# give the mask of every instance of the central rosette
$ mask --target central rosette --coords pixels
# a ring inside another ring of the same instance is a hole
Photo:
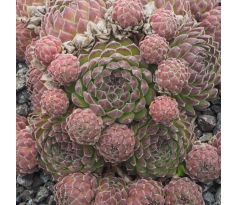
[[[139,120],[143,118],[147,115],[147,109],[154,96],[154,91],[152,81],[152,73],[143,66],[140,61],[140,54],[137,46],[129,40],[124,40],[119,42],[113,41],[107,44],[101,43],[96,44],[93,50],[88,54],[81,54],[79,57],[82,73],[78,81],[76,82],[74,91],[72,94],[72,100],[75,105],[81,108],[91,108],[99,117],[100,115],[106,124],[110,124],[114,122],[119,122],[125,124],[131,123],[134,120]]]

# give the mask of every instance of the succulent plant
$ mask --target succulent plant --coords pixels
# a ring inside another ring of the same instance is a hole
[[[50,64],[47,69],[48,72],[52,78],[52,80],[60,85],[67,85],[77,80],[79,75],[81,71],[77,57],[71,54],[58,54],[55,58]]]
[[[105,12],[105,2],[102,0],[56,0],[54,4],[49,7],[46,14],[43,19],[42,26],[42,30],[41,35],[52,35],[58,38],[63,42],[69,41],[73,39],[78,33],[83,33],[87,30],[87,26],[89,22],[98,22],[103,16]]]
[[[153,180],[140,179],[132,184],[129,188],[128,195],[127,205],[144,205],[155,204],[164,205],[165,200],[164,199],[164,193],[162,185],[158,182]]]
[[[157,64],[159,63],[166,58],[167,53],[169,49],[169,47],[168,43],[165,38],[161,37],[160,36],[156,34],[152,34],[145,37],[145,39],[140,42],[140,53],[145,62],[149,64]]]
[[[205,13],[201,16],[201,26],[203,26],[204,27],[207,34],[213,36],[214,40],[220,44],[221,42],[221,8],[222,7],[218,6],[213,9]]]
[[[158,9],[162,8],[166,9],[171,10],[177,15],[181,15],[183,16],[190,12],[189,1],[185,0],[154,0],[155,4],[155,5]]]
[[[220,83],[220,52],[217,43],[214,42],[212,37],[205,34],[204,28],[199,25],[196,21],[185,17],[182,26],[178,30],[176,37],[170,42],[170,50],[168,54],[168,58],[174,58],[182,60],[188,66],[190,75],[188,82],[189,83],[185,83],[181,92],[177,94],[170,93],[171,96],[176,99],[182,109],[186,111],[190,115],[195,115],[195,110],[202,110],[207,108],[211,104],[207,101],[214,99],[218,92],[217,88],[215,86]]]
[[[131,0],[117,0],[113,3],[112,14],[112,20],[113,20],[119,24],[123,29],[125,29],[129,27],[133,27],[139,25],[144,18],[143,6],[141,2],[142,1],[135,0],[137,1]]]
[[[106,177],[99,180],[99,184],[97,188],[95,200],[93,204],[96,205],[111,205],[115,204],[120,205],[127,205],[127,201],[128,193],[127,195],[126,185],[124,181],[120,178],[114,177]]]
[[[169,41],[170,40],[174,37],[177,31],[178,27],[178,23],[176,17],[176,16],[173,12],[173,11],[161,8],[161,9],[156,10],[154,14],[150,17],[150,23],[152,28],[155,33]]]
[[[167,96],[157,96],[151,104],[149,108],[149,113],[154,121],[157,123],[161,123],[167,125],[168,125],[174,120],[178,118],[179,118],[179,114],[178,103],[173,99]]]
[[[221,167],[220,166],[220,158],[218,154],[217,149],[211,145],[207,144],[202,144],[198,145],[193,145],[192,149],[189,153],[185,161],[186,163],[186,171],[187,173],[191,178],[201,182],[207,183],[216,179],[220,176]]]
[[[16,169],[17,175],[23,175],[30,174],[38,170],[37,153],[36,144],[30,132],[27,128],[17,131],[16,136]]]
[[[174,176],[180,163],[183,161],[191,147],[191,145],[193,138],[193,128],[194,130],[193,120],[189,119],[185,116],[181,115],[179,119],[173,121],[173,123],[169,126],[164,126],[164,125],[155,123],[152,119],[143,120],[138,123],[134,124],[132,127],[135,133],[136,141],[135,149],[134,154],[126,163],[126,167],[128,171],[132,174],[137,174],[142,177],[148,178],[149,177],[154,178],[168,176],[166,177]]]
[[[63,119],[52,119],[45,116],[37,116],[32,118],[30,123],[34,130],[34,134],[37,144],[37,148],[40,155],[39,161],[39,165],[44,169],[53,175],[56,179],[62,176],[76,172],[82,172],[84,173],[88,171],[93,172],[100,173],[103,167],[104,163],[102,159],[97,155],[93,147],[85,145],[80,145],[70,140],[70,138],[65,129],[66,125]]]
[[[97,185],[97,181],[96,177],[89,173],[84,174],[78,173],[74,173],[66,176],[59,181],[54,187],[54,191],[55,199],[58,205],[82,205],[80,204],[87,205],[91,205],[94,199]]]
[[[180,93],[184,87],[188,84],[188,82],[190,75],[189,69],[187,65],[182,61],[178,59],[172,58],[170,58],[163,61],[159,64],[157,69],[154,75],[154,80],[155,84],[160,91],[163,92],[167,92],[171,93],[176,94]]]
[[[182,204],[201,205],[205,205],[202,194],[202,188],[194,182],[189,179],[190,178],[185,177],[183,178],[175,178],[170,181],[164,188],[165,198],[165,205],[178,205]]]
[[[211,140],[210,144],[217,148],[217,150],[220,157],[221,155],[221,132],[218,132]]]
[[[147,111],[146,106],[150,104],[155,94],[152,81],[152,74],[140,61],[140,53],[138,47],[128,39],[125,39],[121,41],[111,41],[108,43],[97,43],[89,54],[82,54],[79,56],[80,64],[82,71],[80,78],[76,81],[74,92],[70,91],[72,96],[72,100],[75,105],[81,108],[89,108],[93,110],[97,116],[101,116],[105,124],[110,124],[116,121],[120,123],[126,124],[130,123],[134,120],[139,120],[147,115]]]
[[[16,131],[21,131],[19,130],[25,129],[28,124],[26,117],[18,115],[17,113],[16,116]]]
[[[97,144],[96,143],[96,148],[101,156],[103,156],[104,160],[107,162],[113,163],[115,164],[120,163],[127,160],[133,155],[135,143],[134,132],[125,125],[115,123],[105,129],[102,134]]]
[[[28,67],[32,66],[33,61],[36,57],[35,56],[35,46],[37,39],[38,38],[33,38],[35,39],[32,39],[31,43],[27,45],[26,49],[24,55],[25,53],[25,61],[28,66]]]
[[[66,120],[66,128],[71,140],[79,144],[91,145],[95,145],[98,141],[100,136],[101,136],[101,132],[103,127],[103,122],[101,118],[96,116],[94,112],[90,109],[85,109],[83,110],[79,108],[77,108],[72,112]]]
[[[33,30],[31,30],[27,28],[27,24],[21,21],[17,20],[16,23],[16,56],[17,60],[22,61],[26,60],[25,59],[25,51],[27,46],[31,43],[32,39],[36,37],[36,35]]]
[[[42,94],[40,104],[41,102],[41,107],[44,113],[45,112],[47,115],[52,116],[60,116],[66,113],[69,106],[69,101],[67,96],[65,92],[61,89],[58,89],[54,88],[56,89],[51,89],[47,90]]]
[[[35,54],[38,60],[43,64],[47,65],[51,63],[54,60],[55,56],[61,52],[61,40],[51,35],[50,35],[43,37],[36,41],[35,46]]]
[[[200,20],[202,14],[213,9],[214,7],[218,5],[218,0],[191,0],[187,1],[190,3],[190,8],[192,13],[198,21],[199,20]]]
[[[47,0],[16,0],[16,10],[17,16],[22,17],[29,17],[31,16],[31,12],[29,11],[31,11],[33,7],[42,6],[46,5]]]

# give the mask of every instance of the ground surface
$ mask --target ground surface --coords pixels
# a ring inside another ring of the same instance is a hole
[[[53,198],[52,190],[54,183],[49,175],[45,174],[42,170],[33,174],[22,177],[16,177],[16,205],[55,205],[54,196]],[[221,130],[221,104],[220,93],[218,98],[211,102],[211,106],[203,112],[198,112],[197,125],[196,132],[197,138],[204,142],[209,141],[213,135]],[[26,78],[27,66],[21,63],[17,63],[16,86],[16,112],[20,115],[27,116],[31,111],[31,106],[28,95],[25,82]],[[203,189],[203,194],[206,205],[220,205],[221,191],[220,180],[218,180],[210,184],[200,184]]]

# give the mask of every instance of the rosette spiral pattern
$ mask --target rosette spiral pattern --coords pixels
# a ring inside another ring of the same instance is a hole
[[[83,34],[86,30],[89,22],[97,23],[101,19],[102,19],[105,12],[105,2],[102,0],[56,0],[56,2],[49,7],[46,14],[43,19],[42,26],[42,34],[48,35],[52,35],[59,38],[63,42],[71,40],[78,34]]]
[[[135,133],[136,141],[135,149],[134,154],[126,163],[127,170],[132,173],[137,173],[139,176],[147,178],[149,177],[154,178],[158,177],[171,176],[175,175],[179,164],[183,161],[191,147],[191,144],[193,136],[193,131],[194,127],[192,123],[190,123],[186,117],[181,115],[180,119],[173,121],[172,125],[168,127],[160,124],[155,123],[152,119],[145,120],[133,125],[133,129]]]
[[[52,174],[54,178],[56,178],[70,174],[76,172],[82,172],[84,173],[88,171],[93,172],[100,172],[104,164],[102,159],[96,155],[94,148],[91,146],[84,145],[80,145],[70,140],[70,138],[66,131],[65,126],[66,126],[64,120],[62,123],[62,119],[54,119],[54,120],[44,116],[37,116],[31,120],[31,124],[34,129],[34,134],[36,139],[38,152],[40,153],[39,163],[41,167]]]
[[[140,53],[138,47],[128,39],[125,39],[121,41],[115,41],[113,40],[108,43],[97,43],[90,53],[82,54],[79,56],[80,66],[82,70],[81,76],[76,83],[74,91],[69,90],[72,95],[72,100],[75,105],[81,108],[89,108],[94,111],[95,114],[102,117],[105,124],[110,124],[116,121],[120,123],[126,124],[130,123],[134,120],[139,120],[147,115],[147,111],[146,106],[150,104],[155,94],[152,81],[152,74],[140,61]]]
[[[174,94],[170,93],[172,97],[176,99],[182,109],[183,109],[190,115],[195,115],[195,110],[202,110],[206,108],[210,105],[209,101],[215,98],[218,92],[216,87],[220,82],[220,52],[218,48],[218,44],[214,42],[212,37],[205,34],[204,28],[199,25],[196,21],[189,18],[185,17],[182,26],[179,28],[178,33],[174,39],[170,43],[170,50],[167,56],[171,58],[181,59],[185,62],[189,69],[190,76],[187,83],[185,83],[182,89],[178,94]]]

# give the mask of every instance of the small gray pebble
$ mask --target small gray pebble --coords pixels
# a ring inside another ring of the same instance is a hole
[[[25,87],[26,83],[26,78],[27,68],[28,70],[27,66],[23,66],[22,69],[19,64],[19,68],[21,68],[17,71],[16,78],[16,90],[19,91]]]
[[[32,185],[33,181],[33,175],[31,174],[23,176],[18,176],[17,179],[17,183],[25,187],[30,187]]]
[[[206,204],[207,205],[212,205],[215,201],[214,195],[210,192],[205,192],[203,195],[204,200]]]
[[[200,138],[202,136],[202,132],[197,126],[194,131],[197,138]]]
[[[203,116],[204,115],[209,115],[214,116],[215,115],[214,111],[210,108],[208,108],[202,111]]]
[[[205,133],[198,139],[202,142],[208,142],[210,140],[212,140],[210,139],[214,136],[213,135],[212,133]]]
[[[200,129],[204,132],[209,132],[213,130],[213,129],[216,125],[216,118],[214,116],[208,115],[202,115],[198,117],[198,121],[197,122]]]
[[[35,198],[35,202],[40,203],[38,202],[43,202],[49,195],[49,191],[46,187],[42,186],[39,188],[39,192],[38,190],[37,194]]]
[[[39,187],[43,185],[44,183],[44,182],[41,178],[39,174],[37,172],[37,176],[35,173],[33,180],[34,182],[32,186],[34,189]]]
[[[221,106],[219,105],[214,105],[210,108],[216,113],[222,112],[221,111]]]
[[[35,200],[31,199],[27,202],[27,205],[38,205],[33,201]]]
[[[25,204],[27,203],[23,202],[18,205],[27,205]]]
[[[16,107],[16,113],[23,116],[27,116],[29,112],[29,108],[27,104],[26,103],[24,104],[18,104]]]
[[[40,177],[44,183],[48,182],[50,180],[50,176],[46,174],[43,172],[41,172],[40,175]]]
[[[34,195],[34,191],[30,190],[26,190],[22,192],[19,196],[20,197],[22,201],[27,201],[31,199]]]
[[[27,90],[23,90],[17,94],[17,103],[22,104],[27,103],[29,100],[29,94]]]
[[[220,205],[221,203],[221,188],[220,186],[217,190],[216,195],[215,193],[215,198],[217,205]]]
[[[217,121],[216,126],[213,131],[213,134],[216,134],[221,131],[221,113],[218,113],[217,116]]]
[[[24,191],[25,190],[23,186],[19,186],[17,187],[16,188],[16,194],[18,195]]]
[[[50,196],[49,197],[47,201],[47,204],[50,205],[56,205],[56,203],[54,199],[54,196],[52,195]]]

